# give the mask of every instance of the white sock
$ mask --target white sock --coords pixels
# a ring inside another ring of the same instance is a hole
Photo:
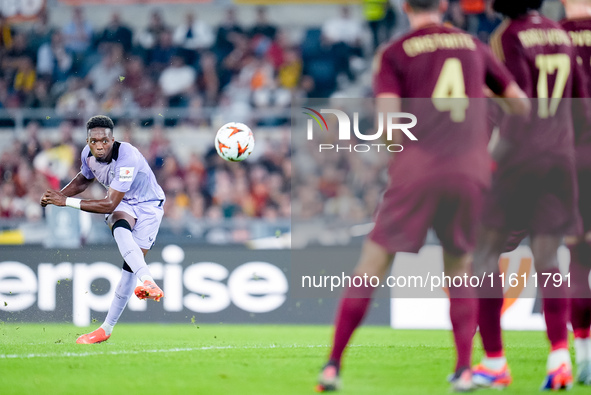
[[[144,282],[150,280],[148,281],[154,282],[154,278],[153,280],[152,276],[148,275],[143,275],[140,279],[140,280],[143,284]]]
[[[483,358],[481,363],[486,367],[494,371],[498,371],[502,369],[506,364],[507,363],[505,355],[501,357],[496,357],[492,358],[486,357]]]
[[[113,233],[114,238],[118,246],[120,252],[123,258],[127,263],[135,275],[140,279],[145,275],[151,276],[151,274],[144,259],[144,256],[142,251],[133,238],[131,231],[122,227],[116,227]]]
[[[106,323],[105,321],[104,323],[99,327],[104,329],[105,333],[107,336],[111,335],[111,334],[113,330],[114,326]]]
[[[575,359],[577,364],[587,361],[591,359],[591,338],[574,338]]]
[[[559,349],[554,351],[550,352],[547,362],[547,371],[549,372],[555,370],[563,364],[567,364],[567,366],[572,366],[571,360],[570,353],[568,349]]]
[[[117,322],[126,306],[126,305],[134,290],[137,283],[136,275],[125,270],[122,270],[121,278],[116,288],[114,297],[106,317],[105,322],[101,326],[107,335],[110,335],[114,326]]]

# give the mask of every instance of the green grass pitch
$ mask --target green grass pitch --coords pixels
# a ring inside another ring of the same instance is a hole
[[[183,394],[312,394],[318,372],[327,355],[332,329],[327,326],[216,325],[182,324],[119,324],[108,342],[96,345],[78,345],[74,343],[78,335],[94,328],[79,328],[65,324],[28,324],[0,323],[0,393],[4,395],[15,394],[64,394],[89,395],[93,394],[158,395]],[[449,394],[449,387],[445,381],[453,366],[453,347],[451,335],[446,331],[412,331],[366,326],[357,331],[345,356],[342,376],[344,383],[343,394]],[[545,372],[547,345],[543,332],[506,332],[507,355],[513,372],[514,382],[503,394],[536,394]],[[588,388],[575,386],[573,394],[588,392]],[[475,358],[479,359],[482,354],[478,344]],[[481,392],[496,394],[495,389]]]

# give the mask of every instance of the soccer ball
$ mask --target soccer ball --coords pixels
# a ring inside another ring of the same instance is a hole
[[[254,148],[255,143],[253,133],[249,127],[242,123],[232,122],[222,126],[217,132],[214,143],[217,153],[225,160],[235,162],[243,161],[250,156]]]

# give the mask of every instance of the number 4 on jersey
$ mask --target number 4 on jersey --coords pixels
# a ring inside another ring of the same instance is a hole
[[[448,58],[444,63],[441,70],[436,84],[432,94],[432,100],[436,109],[442,112],[449,111],[451,120],[455,122],[463,122],[465,119],[465,114],[469,104],[468,98],[465,91],[465,86],[462,65],[458,58]]]

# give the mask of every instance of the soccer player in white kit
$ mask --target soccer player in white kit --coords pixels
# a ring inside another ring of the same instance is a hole
[[[47,190],[41,198],[41,205],[67,206],[93,213],[104,214],[120,252],[124,260],[121,279],[115,291],[115,295],[104,322],[97,330],[79,337],[76,342],[80,344],[90,344],[102,342],[110,338],[114,326],[118,320],[134,290],[137,297],[141,299],[152,299],[158,301],[163,297],[163,292],[155,283],[144,259],[147,252],[153,245],[163,216],[164,194],[147,162],[138,149],[128,143],[115,141],[113,135],[114,123],[108,116],[98,115],[89,119],[86,125],[87,133],[87,146],[82,150],[81,159],[82,163],[81,170],[72,181],[60,191]],[[80,199],[71,197],[84,191],[96,178],[108,191],[104,199]],[[135,287],[138,277],[143,284]]]

